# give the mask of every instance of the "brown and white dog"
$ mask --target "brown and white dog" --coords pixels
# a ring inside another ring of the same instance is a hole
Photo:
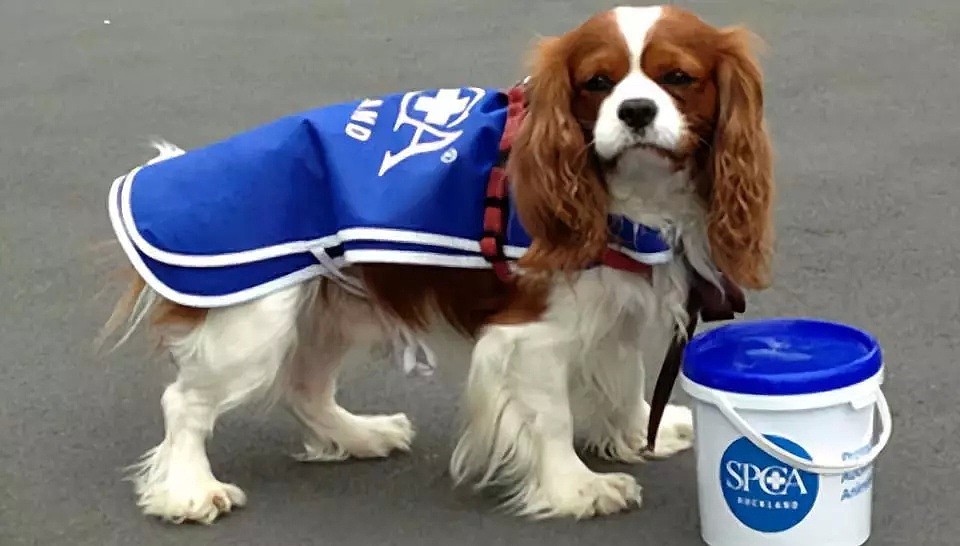
[[[689,12],[673,7],[623,7],[598,14],[567,34],[543,40],[536,49],[527,86],[528,109],[506,165],[520,218],[534,240],[513,282],[504,282],[489,270],[379,264],[353,267],[369,297],[358,297],[335,282],[314,279],[240,305],[214,309],[184,307],[161,298],[138,276],[116,307],[105,331],[124,329],[129,335],[143,316],[180,371],[161,397],[166,430],[163,441],[144,456],[133,477],[142,512],[173,521],[210,522],[246,501],[242,489],[214,478],[204,447],[219,415],[256,397],[278,392],[303,426],[306,461],[378,457],[409,449],[415,432],[406,415],[359,415],[345,409],[336,402],[336,380],[342,357],[353,346],[389,341],[426,328],[437,315],[476,340],[462,405],[463,427],[449,466],[454,481],[507,487],[506,503],[518,513],[538,517],[586,517],[613,513],[640,504],[641,489],[632,475],[590,471],[574,449],[577,444],[615,461],[640,462],[644,453],[649,404],[644,400],[644,365],[661,363],[677,326],[687,322],[684,300],[695,275],[720,287],[723,276],[744,287],[760,290],[769,284],[772,243],[772,160],[763,114],[762,77],[742,28],[713,28]],[[609,267],[586,268],[602,254],[608,243],[608,214],[619,214],[669,233],[678,257],[643,276]],[[654,456],[666,456],[692,446],[691,413],[683,407],[668,406]]]

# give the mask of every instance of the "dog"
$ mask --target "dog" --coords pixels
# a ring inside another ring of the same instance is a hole
[[[102,333],[127,338],[144,323],[177,365],[178,375],[161,396],[166,436],[136,464],[132,476],[142,513],[172,521],[209,523],[247,501],[241,488],[215,478],[204,448],[218,415],[259,397],[277,395],[303,425],[304,461],[379,458],[410,449],[415,430],[405,414],[360,415],[341,407],[336,400],[337,374],[348,348],[386,345],[411,369],[436,364],[420,336],[438,320],[448,322],[474,342],[462,404],[462,428],[448,468],[454,482],[496,487],[513,513],[534,518],[603,516],[641,505],[641,487],[629,473],[594,473],[579,457],[577,447],[628,464],[671,455],[692,446],[692,412],[674,404],[666,408],[655,452],[645,450],[649,405],[644,396],[644,368],[659,363],[689,318],[685,298],[697,278],[720,290],[731,284],[758,291],[770,286],[774,240],[772,151],[763,111],[763,76],[744,27],[712,27],[692,13],[673,6],[621,7],[596,14],[568,33],[540,41],[533,52],[526,81],[506,91],[465,88],[406,93],[355,102],[288,118],[247,135],[190,153],[162,142],[158,156],[116,181],[109,202],[114,227],[130,261],[132,276]],[[439,172],[459,208],[433,226],[453,198],[416,185]],[[405,226],[381,227],[383,211]],[[405,149],[389,148],[397,138],[409,140]],[[242,233],[249,248],[232,248]]]

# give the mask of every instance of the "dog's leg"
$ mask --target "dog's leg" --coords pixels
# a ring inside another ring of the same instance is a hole
[[[648,458],[664,458],[692,447],[693,437],[692,414],[687,407],[667,405],[658,433],[655,453],[646,452],[650,405],[645,399],[645,370],[648,365],[658,368],[663,359],[672,336],[672,317],[666,316],[658,323],[648,320],[641,323],[637,316],[623,315],[612,330],[598,342],[576,374],[572,390],[573,404],[578,429],[587,449],[606,459],[619,462],[636,463]]]
[[[587,468],[573,448],[574,431],[568,392],[571,363],[579,355],[580,342],[570,330],[555,323],[542,322],[528,325],[490,327],[479,340],[474,352],[465,397],[466,425],[451,461],[451,472],[457,483],[473,478],[479,486],[505,486],[510,497],[506,504],[521,514],[537,517],[570,517],[581,518],[614,513],[640,502],[640,488],[632,476],[620,473],[598,474]]]
[[[652,454],[646,451],[650,404],[644,399],[645,387],[645,355],[637,350],[636,344],[626,340],[609,339],[600,344],[597,350],[591,353],[572,390],[578,428],[586,449],[608,460],[627,463],[638,463],[650,458],[665,458],[692,447],[693,437],[692,414],[688,408],[672,404],[667,406],[658,433],[656,449]]]
[[[413,427],[406,415],[399,413],[391,415],[354,415],[339,405],[335,398],[339,368],[348,348],[366,348],[384,341],[384,326],[375,314],[369,303],[347,293],[335,286],[330,286],[327,297],[317,301],[310,313],[312,333],[304,343],[291,371],[287,397],[290,410],[303,426],[304,436],[304,452],[296,457],[303,461],[338,461],[350,458],[374,458],[385,457],[395,450],[408,451],[414,435]]]
[[[235,485],[219,482],[213,475],[204,445],[219,415],[258,394],[263,394],[271,387],[279,370],[294,349],[297,341],[297,315],[309,287],[301,285],[262,298],[247,304],[209,311],[204,320],[184,336],[167,345],[180,371],[176,380],[161,397],[166,430],[164,440],[144,456],[132,477],[140,506],[145,514],[158,516],[172,522],[195,521],[209,524],[221,514],[245,503],[245,494]]]
[[[605,459],[621,462],[635,463],[643,461],[642,453],[646,445],[647,411],[644,399],[644,368],[643,355],[639,352],[637,336],[622,336],[620,331],[628,329],[628,324],[616,328],[599,341],[573,376],[571,390],[572,403],[579,437],[583,439],[585,449]]]

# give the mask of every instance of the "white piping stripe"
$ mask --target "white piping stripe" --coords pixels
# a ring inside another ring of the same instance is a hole
[[[479,242],[460,237],[387,228],[346,228],[333,235],[311,240],[296,241],[244,251],[199,256],[169,252],[158,248],[149,243],[138,231],[132,216],[131,195],[133,182],[136,174],[142,167],[137,167],[123,178],[121,196],[122,218],[125,230],[139,250],[151,258],[165,264],[189,267],[221,267],[255,262],[278,257],[314,251],[318,247],[326,249],[334,247],[345,242],[366,240],[429,245],[471,252],[480,252]]]
[[[334,235],[312,240],[297,241],[246,251],[199,256],[171,253],[155,247],[146,241],[138,231],[134,222],[130,203],[133,179],[142,166],[134,169],[124,177],[120,201],[123,223],[126,232],[139,250],[151,258],[165,264],[192,267],[221,267],[259,261],[272,258],[307,252],[318,246],[326,248],[336,246],[340,240]]]
[[[517,259],[521,258],[525,254],[528,249],[525,247],[521,247],[509,245],[505,245],[503,249],[504,251],[504,255],[510,258]]]
[[[425,265],[449,267],[474,268],[481,269],[492,267],[483,257],[448,255],[414,251],[362,249],[360,250],[349,250],[344,253],[347,263],[393,263],[417,265]]]
[[[364,240],[431,245],[465,251],[480,252],[480,242],[464,238],[428,233],[387,228],[347,228],[337,232],[341,241],[359,241]]]
[[[130,198],[133,178],[141,167],[136,167],[129,174],[114,181],[114,185],[122,184],[120,203],[122,209],[121,218],[125,233],[139,251],[153,259],[169,265],[189,267],[222,267],[255,262],[273,258],[302,253],[313,253],[318,249],[328,249],[348,241],[382,241],[398,243],[421,244],[472,252],[480,252],[479,242],[464,238],[388,228],[346,228],[333,235],[311,240],[297,241],[245,251],[201,256],[173,253],[159,249],[147,242],[137,230],[132,220]],[[450,256],[437,253],[395,250],[355,250],[345,253],[352,256],[364,256],[363,261],[374,261],[381,258],[397,264],[400,256],[410,257],[411,263],[459,267],[483,267],[487,262],[481,257]],[[654,264],[667,263],[672,257],[672,252],[641,253],[618,246],[610,246],[639,261]],[[526,247],[504,246],[504,254],[509,258],[518,259],[527,251]]]
[[[165,284],[156,277],[142,259],[127,232],[119,206],[120,190],[124,177],[119,177],[114,182],[109,193],[108,202],[108,210],[111,223],[121,246],[134,268],[147,284],[161,296],[175,303],[193,307],[203,307],[207,308],[228,306],[246,302],[283,288],[321,276],[331,277],[332,273],[320,265],[313,265],[260,285],[232,293],[218,296],[205,296],[180,292]],[[332,260],[338,268],[350,263],[399,263],[484,269],[492,266],[482,257],[460,256],[393,250],[352,250]]]
[[[132,180],[142,166],[114,180],[108,195],[108,211],[111,223],[121,246],[133,266],[149,286],[161,296],[176,303],[193,307],[223,307],[247,302],[280,289],[321,276],[336,279],[338,272],[319,264],[312,265],[268,282],[232,293],[215,296],[208,296],[184,293],[174,289],[156,277],[140,256],[141,252],[153,259],[169,265],[189,267],[221,267],[248,263],[305,252],[315,253],[321,248],[335,247],[343,241],[380,241],[429,245],[471,252],[480,252],[479,242],[457,237],[384,228],[350,228],[342,230],[335,235],[308,241],[298,241],[247,251],[206,256],[193,256],[166,252],[152,246],[140,235],[132,221],[130,200]],[[389,263],[482,269],[489,269],[491,265],[483,256],[461,256],[419,251],[360,249],[345,251],[343,256],[329,260],[328,265],[338,269],[350,263]],[[641,262],[659,264],[668,262],[674,254],[670,250],[654,253],[639,253],[615,244],[609,246]],[[526,247],[504,246],[504,255],[517,260],[527,251]]]
[[[109,193],[108,210],[111,223],[121,246],[134,268],[147,284],[161,296],[175,303],[187,306],[207,308],[228,306],[243,303],[265,295],[269,293],[325,274],[325,269],[318,265],[313,265],[282,277],[251,288],[220,296],[204,296],[179,292],[160,281],[145,264],[125,230],[119,207],[119,187],[124,177],[120,177],[114,181]]]

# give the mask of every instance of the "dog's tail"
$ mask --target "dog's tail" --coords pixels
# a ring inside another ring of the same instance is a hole
[[[119,338],[106,352],[112,352],[124,344],[137,329],[147,316],[158,311],[158,307],[167,302],[148,286],[144,279],[131,267],[127,267],[121,274],[121,282],[126,284],[126,288],[115,304],[111,314],[103,326],[94,343],[96,350],[102,351],[107,341],[118,334]],[[157,152],[156,156],[147,161],[145,165],[150,165],[185,154],[184,150],[164,139],[153,139],[150,144]]]
[[[106,352],[112,352],[124,344],[137,329],[145,317],[155,310],[161,298],[146,283],[131,267],[126,274],[130,277],[125,290],[115,304],[110,316],[104,324],[95,341],[95,347],[98,351],[102,351],[107,341],[119,334],[119,338]]]

